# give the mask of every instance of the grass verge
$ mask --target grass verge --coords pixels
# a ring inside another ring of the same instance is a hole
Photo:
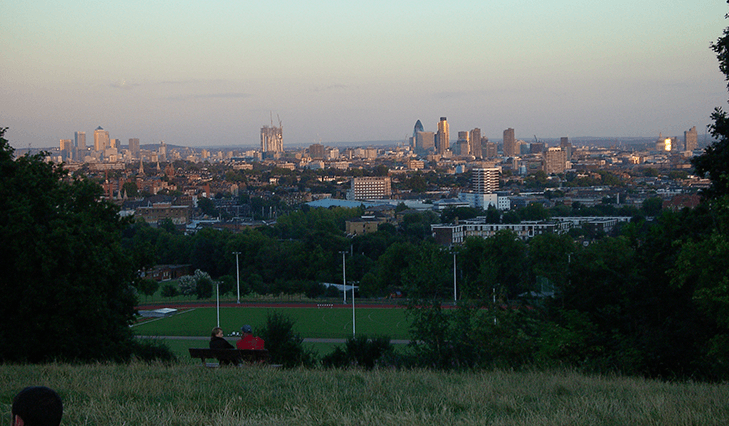
[[[729,423],[729,388],[725,385],[690,383],[667,383],[634,378],[587,376],[571,372],[502,372],[452,373],[417,370],[399,371],[286,370],[265,368],[228,368],[212,369],[179,363],[170,365],[133,363],[129,365],[98,364],[85,366],[41,365],[0,366],[2,417],[8,419],[12,396],[27,385],[44,385],[57,389],[65,402],[64,424],[69,425],[320,425],[485,425],[670,425],[674,424],[721,425]]]

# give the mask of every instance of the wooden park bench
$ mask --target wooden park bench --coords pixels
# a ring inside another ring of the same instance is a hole
[[[189,348],[189,353],[192,358],[200,358],[203,366],[217,366],[217,364],[210,364],[206,363],[206,359],[216,359],[219,361],[230,361],[233,365],[242,364],[257,364],[268,363],[270,356],[268,350],[264,349],[248,349],[244,350],[236,349],[220,349],[198,348]]]

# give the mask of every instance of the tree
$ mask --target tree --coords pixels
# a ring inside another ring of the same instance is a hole
[[[137,300],[132,286],[138,278],[132,257],[121,248],[121,233],[131,223],[120,217],[116,206],[100,199],[103,191],[99,185],[88,180],[70,177],[61,165],[44,162],[44,153],[13,159],[14,151],[4,137],[5,129],[0,129],[0,242],[0,265],[4,276],[0,283],[0,312],[4,313],[0,326],[0,362],[65,360],[69,361],[124,360],[130,357],[137,346],[129,327],[134,317],[134,307]],[[49,335],[54,343],[48,345]]]
[[[708,177],[711,181],[711,186],[702,193],[709,198],[715,198],[725,195],[729,195],[729,115],[720,107],[716,107],[711,116],[713,123],[709,125],[709,132],[716,141],[707,147],[702,155],[695,157],[691,160],[697,174]],[[729,26],[723,32],[723,33],[711,47],[716,54],[719,64],[719,69],[725,75],[725,80],[729,81]]]
[[[139,280],[138,281],[136,287],[141,293],[148,297],[153,295],[159,288],[159,282],[153,279],[144,278]]]

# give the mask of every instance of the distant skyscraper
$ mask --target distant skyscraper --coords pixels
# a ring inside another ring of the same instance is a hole
[[[698,149],[698,138],[697,131],[695,125],[688,131],[684,131],[684,143],[686,151],[692,151]]]
[[[413,135],[410,139],[410,145],[413,150],[413,151],[418,152],[417,140],[417,136],[418,132],[420,132],[424,131],[424,128],[420,120],[418,119],[415,124],[414,128]]]
[[[86,150],[86,136],[85,132],[80,132],[76,131],[74,135],[74,159],[79,160],[79,161],[83,160],[84,154]]]
[[[488,138],[483,137],[481,140],[486,142],[481,142],[485,149],[485,158],[494,158],[498,156],[498,149],[496,143],[488,141]]]
[[[416,153],[420,155],[424,155],[435,148],[435,133],[431,132],[420,131],[416,133],[415,145]]]
[[[442,155],[450,148],[449,135],[449,126],[446,117],[441,117],[437,127],[437,132],[435,141],[437,153]]]
[[[470,131],[470,154],[477,158],[482,158],[481,130],[479,128],[475,128]]]
[[[260,131],[261,139],[261,151],[265,154],[274,154],[283,152],[283,147],[282,126],[279,119],[279,127],[275,127],[271,121],[271,126],[263,126]]]
[[[465,131],[458,131],[458,139],[453,149],[457,155],[462,156],[466,156],[470,155],[469,140],[469,132]]]
[[[69,160],[73,158],[73,141],[70,139],[61,139],[60,142],[60,148],[61,156],[63,160]]]
[[[129,149],[133,158],[140,158],[140,143],[138,138],[130,138],[129,141]]]
[[[420,132],[424,131],[424,128],[420,120],[418,119],[414,127],[413,137],[415,137],[416,136],[418,132]]]
[[[94,132],[94,151],[104,151],[105,149],[110,147],[110,142],[109,133],[99,126]]]
[[[74,147],[78,149],[79,150],[85,151],[86,147],[86,136],[85,132],[75,132],[74,137]]]
[[[571,161],[572,153],[572,146],[570,142],[568,137],[561,137],[560,142],[560,149],[561,147],[564,152],[565,150],[566,159],[567,161]]]
[[[516,142],[514,130],[513,128],[507,128],[503,133],[503,153],[505,157],[513,157],[518,155],[516,148]]]

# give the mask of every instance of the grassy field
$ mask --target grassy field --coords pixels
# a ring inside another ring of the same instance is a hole
[[[345,308],[282,308],[234,307],[220,309],[220,324],[226,335],[233,331],[238,331],[243,324],[251,324],[255,330],[264,324],[268,313],[274,311],[281,312],[295,320],[295,330],[303,337],[334,338],[346,338],[352,336],[352,310]],[[216,308],[194,308],[179,313],[171,317],[138,324],[134,326],[134,334],[146,336],[210,336],[210,330],[217,325]],[[357,334],[376,335],[386,335],[394,339],[409,339],[408,331],[409,323],[405,319],[405,309],[361,308],[355,309],[356,329]]]
[[[228,368],[212,369],[183,364],[167,365],[110,365],[70,366],[66,365],[0,366],[2,419],[8,419],[12,396],[27,385],[44,385],[57,389],[65,403],[64,425],[196,425],[594,425],[725,425],[729,423],[729,386],[697,383],[668,383],[630,378],[591,377],[575,373],[509,372],[450,373],[426,371],[288,370],[264,368]]]

